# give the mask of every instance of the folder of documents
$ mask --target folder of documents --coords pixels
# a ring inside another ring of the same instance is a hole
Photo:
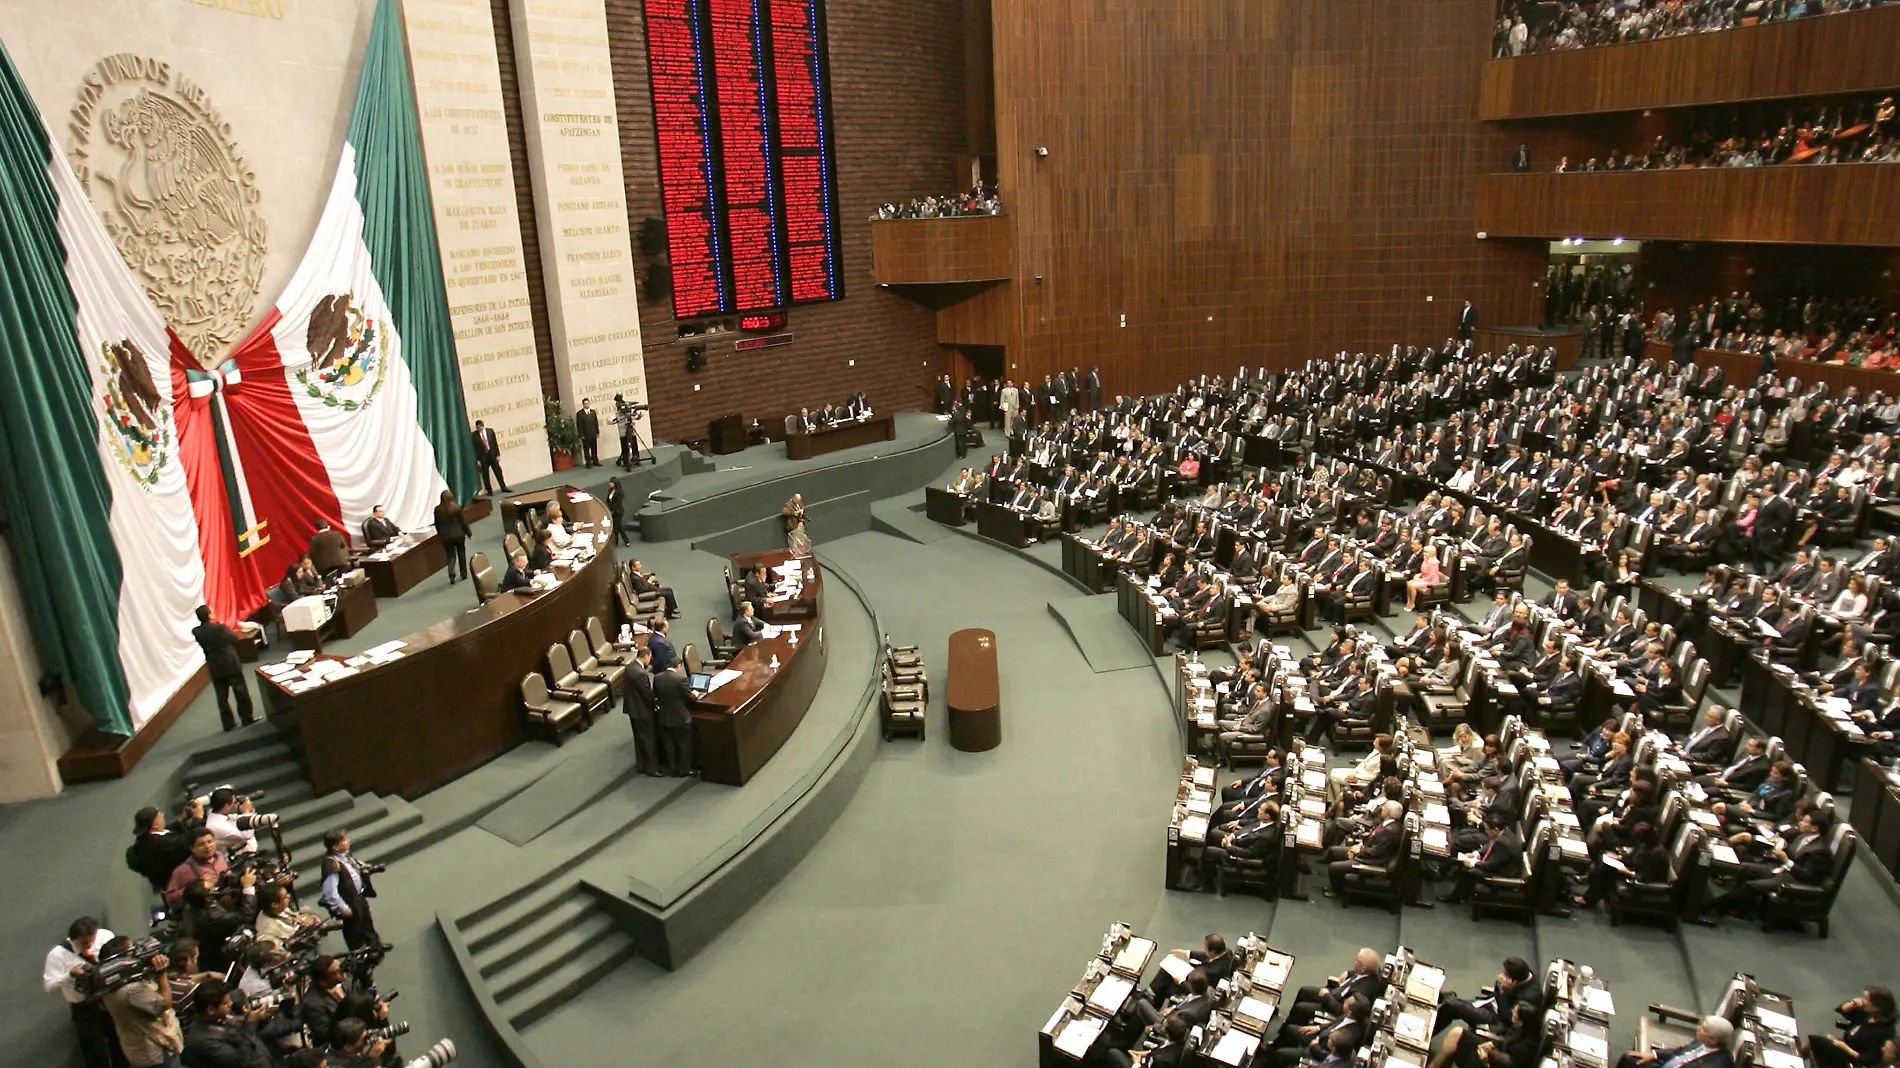
[[[1088,1005],[1098,1011],[1111,1016],[1121,1008],[1132,991],[1134,985],[1132,981],[1119,975],[1109,975],[1101,980],[1088,997]]]
[[[1184,956],[1176,954],[1169,954],[1162,957],[1159,963],[1159,969],[1172,980],[1178,983],[1184,981],[1194,967]]]
[[[1081,1060],[1087,1053],[1108,1022],[1102,1018],[1084,1016],[1070,1021],[1052,1043],[1056,1049],[1076,1060]]]
[[[1237,1028],[1231,1028],[1224,1034],[1211,1053],[1212,1059],[1226,1065],[1237,1066],[1250,1063],[1259,1045],[1260,1038]]]

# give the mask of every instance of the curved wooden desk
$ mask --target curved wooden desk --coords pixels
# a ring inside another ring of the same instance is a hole
[[[972,752],[988,750],[999,745],[1001,740],[999,687],[995,635],[988,629],[965,629],[951,633],[948,644],[946,699],[951,744],[959,750]]]
[[[772,758],[801,722],[823,679],[826,660],[823,627],[823,578],[817,560],[806,559],[806,577],[797,598],[767,607],[760,616],[774,622],[796,623],[801,629],[757,641],[739,652],[726,667],[744,674],[693,702],[693,755],[703,781],[742,786]],[[771,569],[792,559],[788,550],[735,556],[735,575],[761,562]],[[775,656],[780,664],[775,671],[769,665]]]
[[[510,592],[408,636],[401,659],[296,693],[261,673],[258,677],[269,717],[289,742],[319,796],[338,789],[417,796],[513,748],[525,735],[519,683],[526,674],[542,669],[548,645],[563,641],[593,615],[612,631],[613,547],[610,540],[597,546],[596,555],[554,589],[541,593]],[[598,531],[609,516],[603,501],[575,500],[573,487],[562,487],[563,510],[577,530]]]

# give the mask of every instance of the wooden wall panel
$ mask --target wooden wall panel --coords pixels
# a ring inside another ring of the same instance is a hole
[[[1900,7],[1883,8],[1676,38],[1486,61],[1482,72],[1481,115],[1488,120],[1632,110],[1717,102],[1854,92],[1900,86]]]
[[[1559,238],[1569,236],[1661,240],[1900,246],[1900,164],[1852,164],[1824,166],[1789,165],[1739,169],[1726,168],[1581,174],[1529,173],[1484,176],[1477,185],[1476,226],[1481,230],[1504,236]]]
[[[872,222],[873,272],[876,282],[894,285],[985,281],[1006,278],[1010,275],[1010,227],[1007,215],[942,219],[886,220]]]
[[[965,151],[964,0],[828,0],[827,19],[845,299],[789,309],[793,343],[748,354],[734,353],[729,342],[710,343],[708,369],[688,375],[669,299],[640,290],[641,320],[653,429],[663,440],[703,439],[708,420],[736,412],[764,418],[865,390],[879,410],[909,410],[930,406],[930,384],[944,372],[945,351],[936,341],[935,313],[873,284],[870,216],[880,203],[967,187],[957,161]],[[642,220],[661,214],[641,0],[606,0],[630,228],[637,234]]]
[[[1284,366],[1331,351],[1446,338],[1462,298],[1475,298],[1487,323],[1533,323],[1544,252],[1532,243],[1474,241],[1471,209],[1478,176],[1507,159],[1506,135],[1477,121],[1477,87],[1491,38],[1493,0],[1211,0],[1166,4],[1113,0],[992,0],[1001,187],[1015,230],[1013,377],[1100,363],[1109,393],[1163,387],[1190,375],[1248,365]]]
[[[1012,341],[1013,312],[1015,304],[1011,291],[1012,283],[1006,281],[939,310],[937,314],[938,339],[942,344],[1008,346]]]

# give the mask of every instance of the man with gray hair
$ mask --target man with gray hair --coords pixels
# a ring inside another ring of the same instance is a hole
[[[1653,1051],[1639,1050],[1628,1053],[1619,1060],[1617,1068],[1720,1068],[1731,1068],[1733,1062],[1729,1047],[1734,1035],[1734,1027],[1727,1019],[1717,1016],[1706,1016],[1698,1023],[1695,1041],[1674,1048]]]
[[[1403,805],[1400,801],[1388,799],[1379,809],[1380,819],[1359,842],[1350,846],[1336,847],[1327,853],[1329,884],[1324,896],[1337,898],[1344,893],[1347,874],[1355,864],[1387,868],[1398,859],[1402,838]]]

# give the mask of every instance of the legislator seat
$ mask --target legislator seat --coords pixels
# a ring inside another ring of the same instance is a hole
[[[915,735],[921,742],[926,736],[926,701],[921,687],[901,682],[893,676],[888,663],[883,670],[881,682],[881,718],[883,739],[889,741],[899,735]]]
[[[624,686],[626,666],[620,662],[604,660],[595,654],[591,643],[583,630],[577,629],[571,631],[567,644],[575,668],[580,677],[604,679],[614,695],[620,694]]]
[[[722,624],[715,618],[707,619],[706,628],[707,646],[712,655],[721,659],[728,660],[743,647],[728,640]]]
[[[1763,901],[1762,924],[1765,931],[1774,925],[1791,922],[1815,924],[1820,937],[1826,939],[1829,933],[1829,915],[1854,860],[1859,837],[1853,828],[1844,821],[1837,821],[1828,831],[1828,846],[1831,858],[1829,874],[1819,886],[1811,886],[1790,882],[1781,885],[1769,893]]]
[[[598,616],[590,616],[586,622],[585,635],[591,653],[603,663],[620,665],[624,667],[632,666],[637,660],[637,645],[630,642],[624,644],[611,641],[607,638],[603,624]]]
[[[538,673],[529,673],[523,677],[520,687],[524,708],[531,733],[538,733],[558,746],[563,744],[563,736],[569,730],[584,730],[591,725],[591,717],[587,705],[582,701],[550,693],[545,679]]]
[[[583,702],[590,713],[605,708],[610,702],[613,691],[602,674],[584,675],[574,667],[567,646],[557,643],[549,646],[546,655],[548,675],[552,682],[552,692],[557,696],[566,697]]]
[[[479,604],[484,604],[499,595],[499,581],[485,553],[478,552],[471,555],[469,562],[470,573]]]

